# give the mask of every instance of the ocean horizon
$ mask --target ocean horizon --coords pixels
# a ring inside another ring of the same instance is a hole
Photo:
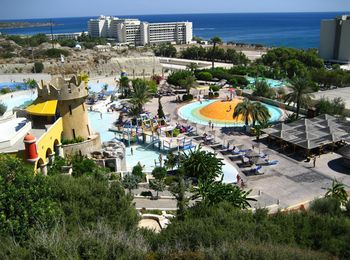
[[[231,41],[239,43],[256,44],[260,44],[273,47],[281,46],[305,49],[310,48],[318,48],[319,44],[320,28],[321,19],[331,19],[337,16],[349,12],[298,12],[296,13],[207,13],[145,15],[115,15],[116,17],[125,18],[137,18],[142,21],[153,22],[163,22],[186,21],[193,22],[193,35],[200,37],[207,40],[214,36],[219,36],[226,42]],[[87,31],[87,23],[89,19],[99,17],[97,16],[86,16],[84,17],[46,18],[30,19],[22,19],[0,20],[7,22],[15,21],[40,22],[48,22],[51,20],[57,25],[53,27],[53,33],[67,33]],[[4,34],[18,34],[31,35],[39,33],[50,34],[50,26],[46,27],[17,28],[7,29],[0,29],[0,32]]]

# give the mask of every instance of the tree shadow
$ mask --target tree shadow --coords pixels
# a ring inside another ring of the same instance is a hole
[[[334,171],[336,171],[336,172],[348,175],[350,175],[350,169],[346,168],[343,164],[343,158],[338,158],[333,160],[332,160],[328,162],[328,167]]]

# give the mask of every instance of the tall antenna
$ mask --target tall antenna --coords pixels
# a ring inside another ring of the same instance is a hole
[[[53,33],[53,23],[51,18],[50,20],[50,24],[51,38],[52,48],[54,48],[54,44]]]

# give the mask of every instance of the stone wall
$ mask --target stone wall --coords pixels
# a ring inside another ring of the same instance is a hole
[[[70,144],[66,145],[62,145],[63,150],[65,156],[70,155],[80,154],[81,155],[90,155],[93,151],[100,150],[101,148],[101,143],[100,136],[101,135],[97,134],[93,136],[91,136],[91,139],[85,141],[80,143]]]

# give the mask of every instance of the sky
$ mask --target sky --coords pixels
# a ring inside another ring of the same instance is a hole
[[[338,11],[343,12],[350,11],[350,0],[130,0],[99,0],[95,1],[87,0],[0,0],[0,20],[11,19],[45,18],[68,17],[98,16],[102,14],[107,15],[130,15],[153,14],[168,14],[191,13],[224,13],[247,12],[334,12]]]

